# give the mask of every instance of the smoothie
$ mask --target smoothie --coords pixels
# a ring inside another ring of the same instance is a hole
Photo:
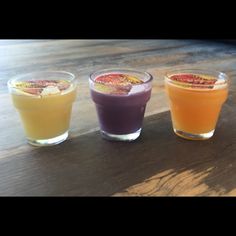
[[[130,141],[136,139],[140,134],[147,102],[149,101],[151,94],[151,76],[148,74],[136,74],[134,75],[130,72],[115,71],[110,73],[100,74],[91,80],[90,79],[91,91],[91,96],[95,104],[102,134],[106,138],[113,140],[117,140]]]

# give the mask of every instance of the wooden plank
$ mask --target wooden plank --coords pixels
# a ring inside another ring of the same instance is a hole
[[[10,156],[6,155],[0,159],[0,195],[90,195],[208,195],[221,195],[235,193],[236,189],[236,144],[235,108],[231,106],[235,97],[235,92],[229,102],[225,105],[214,137],[208,141],[196,142],[184,140],[174,135],[172,130],[169,112],[160,113],[146,118],[141,138],[132,143],[124,143],[110,142],[103,140],[98,132],[92,132],[72,139],[58,146],[45,148],[31,148],[30,152],[23,150],[17,152],[13,151]]]
[[[169,195],[236,195],[235,180],[235,126],[234,122],[235,106],[236,46],[217,42],[192,40],[42,40],[33,41],[0,41],[0,186],[0,195]],[[55,69],[72,71],[77,76],[79,84],[78,91],[78,96],[73,108],[70,139],[61,145],[49,148],[35,148],[30,146],[26,142],[18,115],[11,103],[6,84],[8,79],[17,74],[37,70]],[[143,134],[136,142],[127,144],[121,143],[112,143],[102,140],[98,131],[98,123],[95,108],[90,98],[88,84],[88,76],[93,70],[113,66],[130,67],[149,71],[154,77],[152,96],[147,108]],[[231,83],[229,98],[224,108],[214,138],[204,142],[191,142],[183,140],[175,136],[172,131],[168,105],[164,91],[163,77],[166,71],[177,68],[194,68],[197,67],[208,69],[222,70],[230,75]]]

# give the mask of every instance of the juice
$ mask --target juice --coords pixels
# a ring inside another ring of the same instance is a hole
[[[176,134],[185,138],[192,139],[205,139],[209,138],[213,135],[221,109],[228,96],[228,87],[226,77],[222,73],[220,78],[214,75],[191,73],[182,73],[172,74],[167,77],[166,82],[166,90],[168,94],[173,128]]]
[[[75,100],[76,96],[76,86],[68,80],[56,79],[44,80],[37,80],[11,81],[9,86],[14,106],[19,112],[28,141],[34,145],[46,145],[55,144],[65,140],[68,135],[72,106],[72,104]]]
[[[136,139],[140,134],[147,102],[149,101],[151,94],[151,76],[148,74],[139,74],[132,71],[123,71],[118,70],[114,71],[109,71],[101,73],[92,80],[90,80],[91,92],[91,97],[95,104],[102,135],[109,140],[114,140],[131,141]]]
[[[37,97],[21,96],[23,95],[12,94],[13,104],[18,110],[20,114],[25,130],[27,136],[31,139],[47,139],[58,136],[62,134],[69,129],[70,117],[71,115],[72,103],[75,99],[76,94],[75,89],[63,95],[50,95],[38,98]]]

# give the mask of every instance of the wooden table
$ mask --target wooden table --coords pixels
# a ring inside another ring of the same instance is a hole
[[[60,196],[120,196],[195,195],[236,195],[236,89],[236,46],[219,42],[192,40],[44,40],[12,41],[0,40],[0,191],[0,195],[19,196],[39,196],[43,195]],[[19,117],[11,102],[6,85],[8,79],[17,74],[29,72],[34,70],[65,70],[70,71],[76,75],[79,81],[78,96],[73,108],[70,137],[68,141],[53,147],[38,148],[27,145]],[[163,75],[167,70],[177,68],[194,68],[196,67],[220,70],[228,73],[232,80],[228,99],[221,114],[214,137],[207,141],[190,141],[184,140],[174,135],[172,130],[169,110],[163,87]],[[130,143],[109,142],[102,139],[99,133],[98,124],[94,105],[89,96],[88,81],[88,75],[97,68],[118,67],[130,67],[150,72],[154,77],[152,96],[147,108],[142,135],[137,141]]]

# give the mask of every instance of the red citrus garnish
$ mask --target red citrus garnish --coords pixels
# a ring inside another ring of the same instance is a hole
[[[96,83],[102,84],[102,86],[100,86],[97,84],[94,85],[97,87],[98,91],[99,90],[102,92],[113,94],[120,94],[118,95],[128,94],[131,89],[133,84],[141,84],[144,82],[143,81],[136,77],[124,74],[116,73],[112,74],[108,74],[100,76],[95,79]]]
[[[114,84],[112,85],[122,84],[126,82],[127,82],[126,77],[122,74],[106,74],[108,75],[103,75],[96,78],[95,81],[100,83],[107,84]]]
[[[42,88],[25,88],[21,90],[23,91],[30,94],[35,95],[40,95],[43,90]]]
[[[170,79],[181,83],[186,83],[190,85],[191,87],[196,88],[213,88],[215,83],[216,83],[217,79],[216,78],[204,75],[190,74],[175,74],[170,77]],[[208,86],[200,86],[202,85],[210,85]]]
[[[62,80],[28,80],[30,81],[25,81],[15,82],[15,87],[18,89],[23,91],[24,92],[34,95],[40,95],[43,91],[45,89],[49,87],[54,87],[59,89],[59,91],[62,91],[67,89],[70,87],[70,83],[68,81]]]

